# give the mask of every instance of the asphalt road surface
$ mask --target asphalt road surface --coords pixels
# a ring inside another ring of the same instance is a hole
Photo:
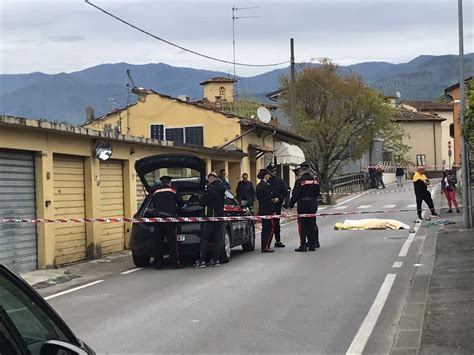
[[[334,231],[334,224],[348,218],[393,218],[413,226],[416,214],[412,212],[319,218],[321,248],[315,252],[295,253],[298,242],[296,223],[289,223],[282,228],[282,235],[287,247],[270,254],[262,254],[258,251],[246,253],[237,248],[233,252],[231,262],[219,268],[170,270],[157,271],[150,267],[126,274],[118,274],[105,278],[102,282],[48,300],[80,337],[99,353],[289,353],[344,353],[348,352],[389,353],[419,253],[423,236],[410,234],[408,230],[396,231]],[[413,209],[414,198],[412,190],[379,194],[363,194],[337,206],[326,208],[323,212]],[[385,191],[396,190],[392,184]]]

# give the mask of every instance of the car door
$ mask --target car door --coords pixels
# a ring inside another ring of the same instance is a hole
[[[225,200],[224,211],[226,216],[240,216],[245,215],[245,211],[241,207],[236,199],[230,191],[226,191],[225,196]],[[242,244],[245,240],[245,228],[246,222],[242,220],[240,221],[236,221],[230,222],[233,236],[233,245],[237,245]]]
[[[85,355],[95,354],[89,347],[77,338],[66,324],[38,293],[16,274],[3,265],[0,265],[0,354],[25,354],[29,355],[58,354],[65,354],[70,355],[74,354]]]

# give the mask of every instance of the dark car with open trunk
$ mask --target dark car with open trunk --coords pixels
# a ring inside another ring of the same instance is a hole
[[[135,169],[147,193],[145,198],[134,217],[137,218],[154,217],[153,192],[159,185],[159,178],[163,176],[170,176],[172,179],[171,183],[186,204],[177,212],[180,217],[203,217],[205,210],[199,204],[199,198],[205,189],[206,179],[206,164],[204,160],[191,155],[155,155],[138,160],[135,164]],[[232,248],[241,245],[244,251],[253,251],[255,247],[255,226],[253,220],[241,220],[224,222],[223,234],[223,244],[220,262],[228,262],[230,257]],[[133,224],[131,235],[130,247],[135,265],[140,267],[148,265],[156,247],[156,241],[158,237],[155,232],[155,223],[148,223],[144,222]],[[202,223],[181,222],[177,224],[177,233],[178,246],[180,255],[194,255],[198,257]],[[242,208],[232,194],[228,190],[226,193],[224,210],[225,216],[237,216],[252,215],[247,208]]]

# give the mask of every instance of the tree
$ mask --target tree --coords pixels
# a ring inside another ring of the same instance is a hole
[[[464,124],[462,128],[462,132],[464,136],[470,147],[470,151],[474,151],[474,80],[470,80],[466,86],[466,90],[467,108],[465,112],[464,120]]]
[[[352,159],[360,159],[364,153],[370,148],[374,138],[379,137],[385,139],[385,143],[398,151],[406,151],[407,147],[402,144],[403,130],[391,120],[392,114],[392,109],[381,94],[367,87],[358,76],[352,75],[343,76],[338,73],[336,65],[325,59],[319,67],[306,68],[297,74],[296,81],[296,118],[291,123],[294,130],[304,136],[309,137],[311,141],[303,145],[303,149],[312,168],[320,178],[323,190],[327,190],[331,179],[340,169],[342,164]],[[282,108],[290,116],[290,83],[288,77],[282,77],[280,81],[280,88],[284,91]]]

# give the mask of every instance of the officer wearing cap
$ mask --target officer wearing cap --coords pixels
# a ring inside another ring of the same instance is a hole
[[[178,194],[176,189],[171,186],[171,177],[167,176],[162,176],[160,179],[161,185],[153,192],[153,201],[155,212],[155,216],[160,217],[176,217],[178,208],[183,207],[184,203]],[[185,266],[179,262],[179,252],[177,242],[177,227],[175,223],[169,222],[164,223],[156,223],[155,228],[157,235],[157,240],[154,259],[156,269],[161,269],[163,260],[163,242],[166,237],[168,250],[170,255],[171,267],[177,269]]]
[[[275,212],[275,205],[272,200],[271,188],[269,181],[271,177],[270,172],[266,169],[261,169],[257,175],[257,179],[261,179],[260,183],[256,187],[256,195],[259,205],[258,215],[263,216],[273,215]],[[274,251],[271,247],[272,238],[274,233],[274,219],[262,219],[261,245],[261,249],[262,253],[269,253]]]
[[[265,168],[270,172],[271,176],[269,181],[272,199],[275,209],[275,215],[281,215],[282,208],[287,192],[289,188],[284,181],[284,180],[277,176],[277,172],[276,165],[270,164]],[[284,248],[285,246],[281,241],[281,237],[280,218],[274,218],[275,238],[275,248]]]
[[[318,205],[317,200],[320,190],[319,181],[311,174],[310,167],[308,162],[303,162],[300,166],[299,171],[301,175],[296,181],[294,186],[290,203],[290,208],[293,208],[297,202],[297,210],[298,214],[312,214],[317,212]],[[301,252],[305,252],[308,250],[313,251],[320,246],[319,243],[318,230],[316,222],[316,217],[305,217],[303,218],[298,218],[298,225],[300,236],[300,246],[294,251]]]

